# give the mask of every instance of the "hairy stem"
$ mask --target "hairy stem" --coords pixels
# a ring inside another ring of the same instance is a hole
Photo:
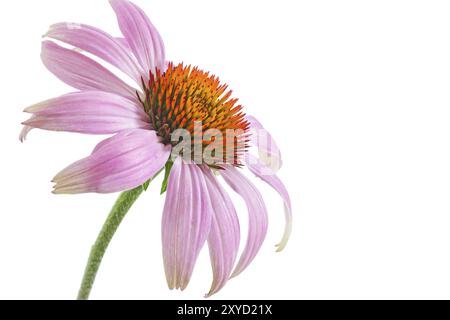
[[[129,210],[144,190],[144,186],[140,186],[130,191],[123,192],[119,197],[112,209],[96,241],[92,248],[87,264],[78,296],[78,300],[88,300],[98,271],[102,260],[107,249],[115,233]]]

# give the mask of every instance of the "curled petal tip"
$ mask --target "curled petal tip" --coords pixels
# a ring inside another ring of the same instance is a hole
[[[286,247],[289,241],[289,236],[291,235],[285,235],[285,239],[280,243],[276,245],[277,250],[275,251],[278,253],[283,252]]]
[[[61,179],[64,173],[64,171],[62,171],[58,173],[51,181],[52,183],[56,184],[60,182],[61,182],[62,179]]]
[[[281,252],[286,248],[288,241],[288,239],[283,239],[282,242],[279,243],[275,245],[276,249],[277,254],[278,253]]]
[[[238,271],[235,271],[229,276],[228,281],[232,280],[238,277],[243,271],[242,271],[236,270]]]
[[[171,278],[166,278],[168,288],[172,291],[175,290],[175,281]]]
[[[19,140],[23,143],[25,142],[29,133],[33,128],[26,125],[24,125],[24,127],[21,132],[19,138]]]
[[[289,222],[289,224],[286,228],[285,234],[282,241],[278,244],[276,245],[277,249],[276,252],[282,252],[286,247],[289,241],[291,233],[292,228],[290,224]]]
[[[216,290],[212,290],[208,293],[204,295],[204,298],[208,299],[217,294],[221,289],[214,289]]]
[[[54,184],[52,193],[56,195],[65,194],[68,192],[63,192],[64,187],[61,185],[61,181],[55,178],[50,182]]]
[[[187,279],[183,280],[182,279],[178,285],[178,289],[181,291],[184,291],[187,287],[189,283],[190,282],[185,280]],[[181,275],[180,276],[181,278]]]
[[[28,113],[31,114],[36,113],[43,110],[49,106],[49,102],[51,101],[45,101],[38,103],[28,107],[23,110],[24,113]]]

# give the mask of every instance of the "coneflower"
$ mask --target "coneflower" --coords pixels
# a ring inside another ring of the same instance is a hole
[[[275,173],[281,166],[281,154],[272,137],[255,118],[247,115],[227,87],[216,77],[195,67],[167,62],[162,38],[143,11],[133,3],[125,0],[110,0],[124,38],[115,38],[96,28],[81,24],[61,23],[51,26],[42,45],[42,60],[46,67],[61,80],[78,91],[31,106],[24,111],[32,115],[24,124],[20,138],[23,142],[33,128],[48,130],[112,136],[98,145],[90,156],[71,165],[54,177],[55,194],[105,193],[122,192],[111,212],[91,252],[78,299],[88,298],[103,256],[115,232],[129,209],[157,175],[164,172],[162,192],[167,194],[162,220],[163,259],[169,288],[184,290],[188,285],[198,256],[204,245],[208,243],[213,273],[213,284],[207,296],[211,296],[224,287],[228,280],[244,271],[256,256],[266,236],[268,222],[266,206],[259,191],[240,171],[245,167],[272,187],[281,195],[285,204],[286,230],[277,250],[282,251],[288,241],[292,225],[291,204],[287,190]],[[232,201],[218,180],[222,180],[242,197],[247,206],[249,217],[247,242],[237,262],[240,241],[239,221]],[[102,64],[85,54],[91,54],[119,69],[135,81],[135,86],[129,85]],[[258,149],[258,157],[249,153],[252,148]],[[63,47],[52,40],[64,43],[72,48]]]

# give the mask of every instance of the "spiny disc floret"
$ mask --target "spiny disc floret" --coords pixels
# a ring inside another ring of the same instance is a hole
[[[197,68],[180,64],[176,66],[169,62],[166,72],[156,70],[155,74],[151,73],[149,83],[144,83],[145,97],[142,102],[145,110],[149,115],[153,128],[161,138],[163,143],[177,145],[176,141],[172,141],[171,134],[178,129],[184,129],[190,132],[193,145],[195,140],[201,142],[204,147],[210,145],[213,141],[203,139],[203,136],[196,140],[195,136],[202,133],[197,132],[199,122],[203,133],[211,129],[220,131],[223,137],[220,142],[225,150],[228,144],[234,144],[234,154],[225,156],[223,160],[228,161],[232,160],[233,164],[239,164],[239,158],[245,150],[247,144],[249,125],[242,111],[243,107],[237,104],[238,99],[231,98],[232,93],[225,84],[221,84],[218,78]],[[228,138],[230,130],[240,133],[232,139]]]

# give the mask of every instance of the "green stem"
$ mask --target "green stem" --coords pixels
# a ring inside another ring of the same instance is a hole
[[[119,197],[112,209],[91,251],[83,278],[80,290],[78,296],[78,300],[88,300],[92,288],[101,263],[107,248],[120,224],[131,207],[143,192],[145,187],[140,186],[130,191],[123,192]]]

